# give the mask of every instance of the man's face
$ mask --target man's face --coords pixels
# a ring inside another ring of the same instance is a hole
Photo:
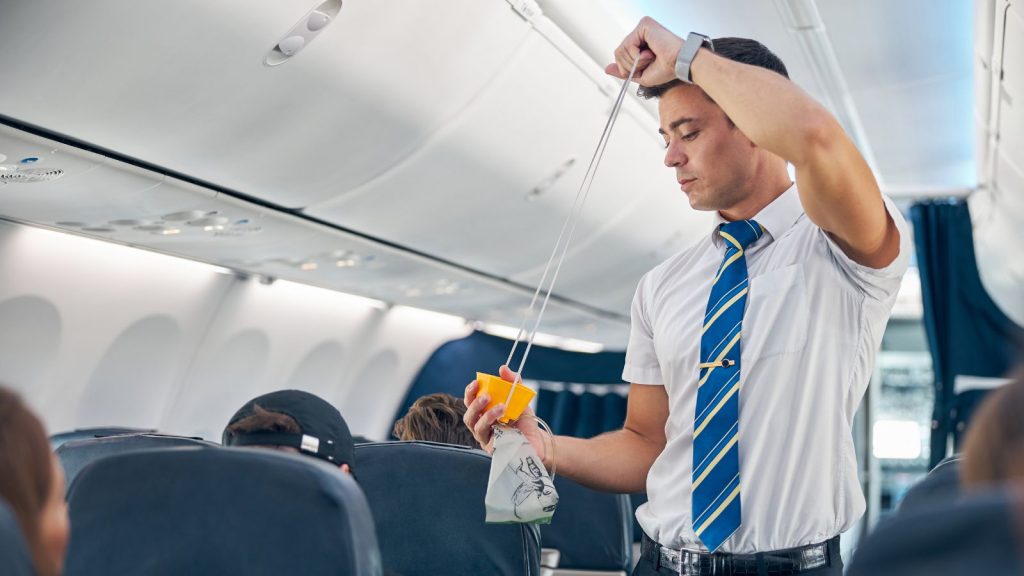
[[[728,120],[721,108],[707,97],[699,87],[692,85],[681,85],[669,89],[659,100],[660,132],[666,143],[665,165],[675,169],[676,179],[694,210],[728,210],[748,196],[753,183],[755,149],[750,140]]]

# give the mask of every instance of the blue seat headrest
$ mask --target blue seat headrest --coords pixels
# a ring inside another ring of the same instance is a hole
[[[220,445],[194,438],[146,433],[127,434],[72,440],[63,443],[55,452],[65,471],[68,490],[81,470],[92,461],[117,454],[187,446],[200,447],[216,447]]]
[[[629,495],[605,493],[592,490],[564,477],[556,476],[554,482],[559,495],[558,507],[550,525],[541,527],[542,547],[556,549],[560,552],[559,569],[611,571],[632,571],[632,512]]]
[[[356,445],[359,478],[374,515],[385,570],[408,576],[430,575],[467,576],[487,575],[532,576],[539,574],[539,531],[536,525],[509,524],[497,525],[485,523],[484,499],[490,467],[490,457],[482,451],[450,445],[425,442],[387,442]]]
[[[7,576],[34,576],[33,562],[17,520],[7,503],[0,499],[0,574]]]
[[[55,434],[49,437],[51,449],[55,450],[66,442],[74,440],[80,440],[110,436],[144,433],[156,433],[155,429],[148,429],[124,427],[90,427]]]
[[[73,532],[65,572],[78,576],[143,574],[161,576],[188,574],[243,574],[247,576],[368,574],[380,575],[380,558],[369,508],[355,480],[334,467],[307,457],[262,449],[180,448],[145,452],[133,452],[99,459],[85,467],[70,490],[68,501]]]

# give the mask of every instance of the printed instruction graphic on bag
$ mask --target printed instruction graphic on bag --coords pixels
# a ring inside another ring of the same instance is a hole
[[[518,429],[504,426],[495,426],[494,431],[494,447],[487,491],[485,497],[486,519],[487,523],[531,523],[546,524],[550,522],[558,502],[558,495],[551,479],[533,448]]]

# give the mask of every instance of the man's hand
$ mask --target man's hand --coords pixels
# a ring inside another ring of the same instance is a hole
[[[626,37],[615,51],[615,63],[606,66],[605,72],[620,79],[627,78],[634,62],[640,58],[633,80],[646,87],[661,85],[676,79],[675,70],[676,59],[684,41],[650,17],[643,17],[634,30]]]
[[[492,439],[493,434],[492,427],[505,411],[505,403],[500,403],[488,411],[484,411],[491,398],[485,394],[478,395],[479,385],[478,380],[472,380],[465,389],[464,400],[467,410],[463,418],[466,425],[472,432],[479,445],[490,454],[493,450]],[[549,442],[537,425],[533,412],[528,406],[521,416],[513,425],[523,434],[546,466],[550,466],[547,456],[547,446]],[[505,381],[516,382],[516,374],[503,364],[499,370],[499,374]]]

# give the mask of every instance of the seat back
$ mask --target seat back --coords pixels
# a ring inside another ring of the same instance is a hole
[[[18,522],[13,512],[4,501],[0,498],[0,574],[7,576],[31,576],[35,574],[32,560]]]
[[[72,431],[62,432],[50,436],[51,449],[55,450],[68,441],[89,439],[110,436],[145,433],[155,433],[157,430],[125,427],[94,427],[88,428],[76,429]]]
[[[124,434],[65,441],[55,452],[65,471],[68,491],[77,476],[84,467],[97,459],[125,453],[180,447],[218,447],[219,445],[196,438],[146,433],[130,433]]]
[[[961,495],[960,474],[962,466],[962,457],[959,453],[941,460],[927,475],[908,490],[899,505],[897,513],[901,514],[925,510],[952,501]]]
[[[590,489],[564,477],[556,476],[554,482],[559,495],[558,506],[550,525],[541,527],[542,548],[559,550],[557,568],[597,572],[624,572],[632,569],[632,515],[629,495],[604,493]]]
[[[871,535],[859,546],[850,563],[847,576],[920,576],[940,574],[1024,574],[1021,543],[1016,542],[1015,508],[1024,509],[1024,497],[1010,490],[999,489],[945,501],[923,509],[897,513],[888,520],[880,522]]]
[[[638,544],[642,541],[644,533],[636,518],[636,512],[639,507],[648,502],[648,497],[646,492],[639,493],[633,493],[629,495],[631,504],[631,520],[633,528],[633,542]]]
[[[378,539],[385,569],[406,576],[434,575],[465,576],[486,575],[531,576],[539,575],[539,531],[536,525],[510,524],[486,524],[484,501],[491,460],[485,452],[456,446],[426,442],[389,442],[357,445],[355,469],[376,519]]]
[[[336,468],[307,457],[268,450],[248,449],[202,449],[192,447],[120,454],[94,461],[81,471],[68,497],[72,534],[66,573],[71,576],[216,574],[336,576],[350,574],[377,576],[381,573],[372,516],[356,481]]]

